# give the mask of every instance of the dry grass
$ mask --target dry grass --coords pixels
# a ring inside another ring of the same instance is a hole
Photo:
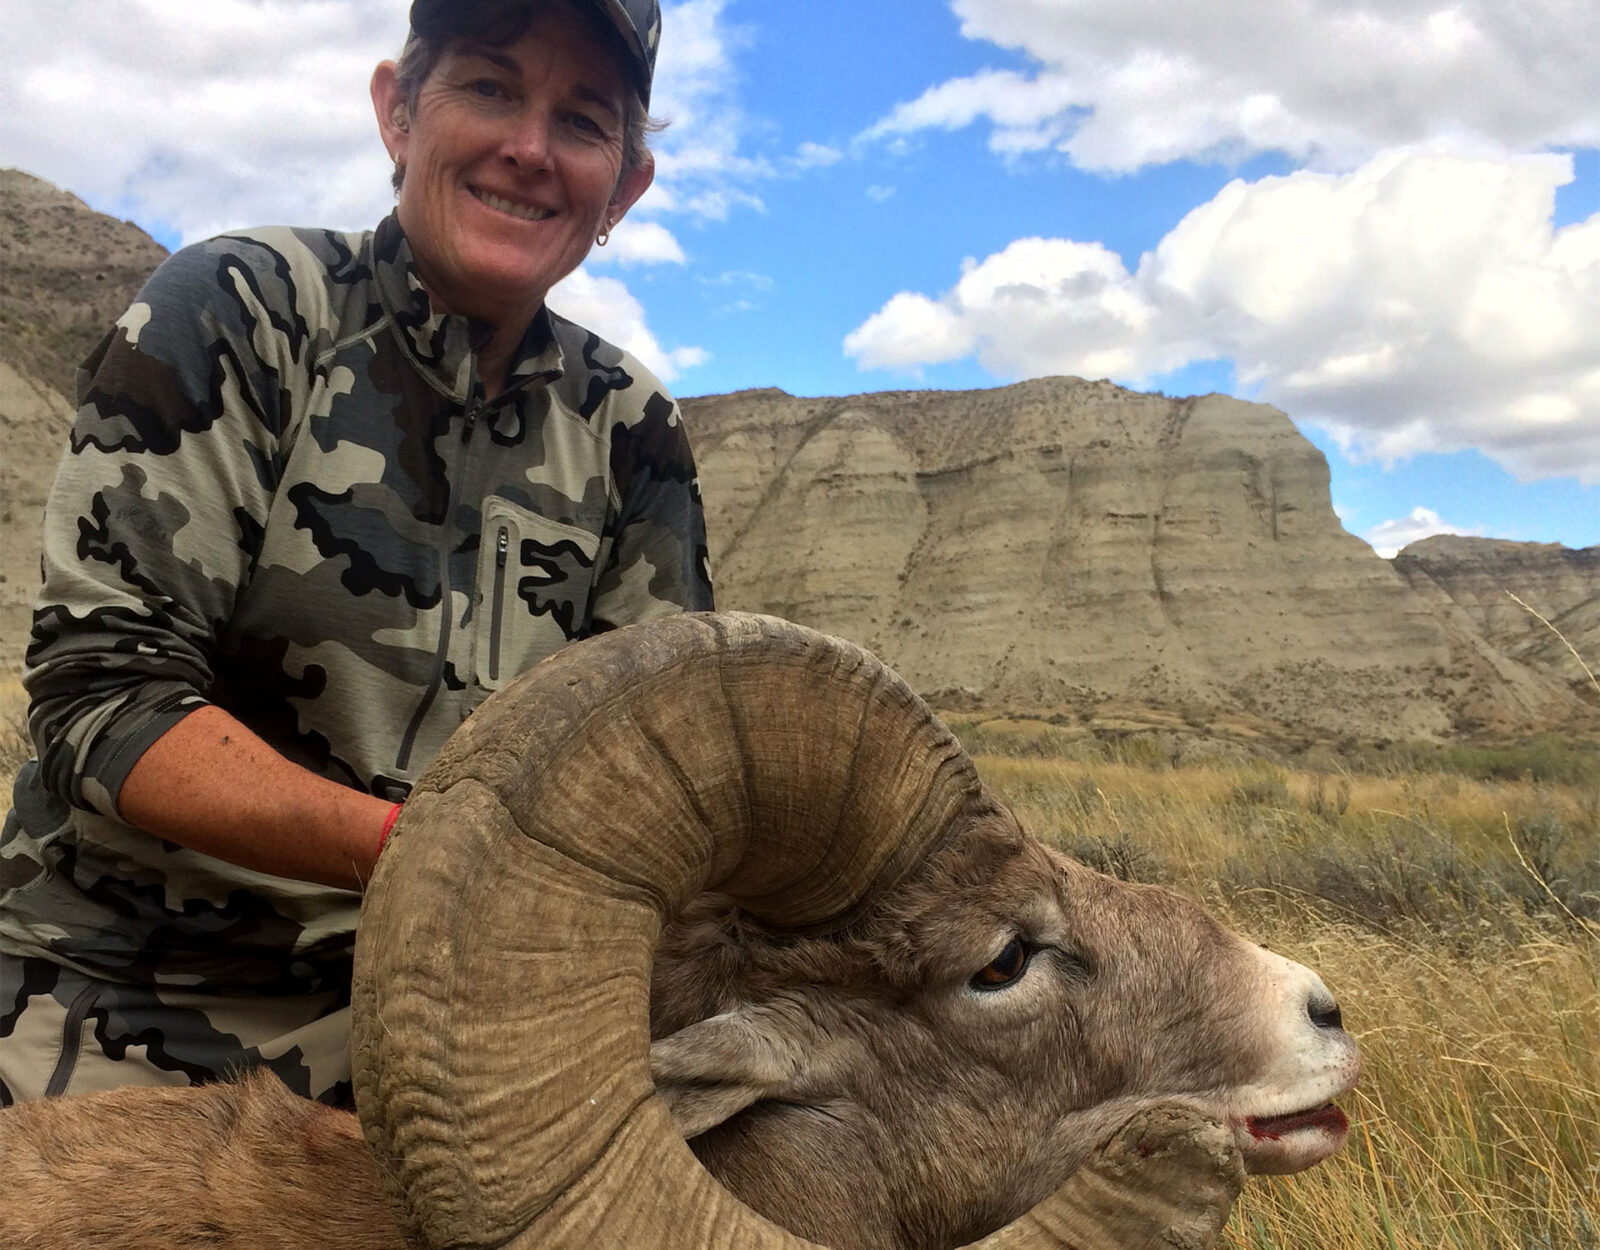
[[[17,771],[29,756],[31,749],[27,739],[26,718],[27,699],[19,680],[12,678],[0,679],[0,802],[9,807],[13,779]]]
[[[1441,1250],[1600,1250],[1600,834],[1594,785],[1482,781],[1439,772],[1381,776],[1302,773],[1269,766],[1183,768],[1051,758],[1047,749],[979,757],[980,771],[1036,832],[1123,876],[1164,881],[1198,898],[1250,936],[1316,968],[1339,995],[1366,1057],[1364,1082],[1347,1107],[1355,1129],[1342,1156],[1301,1176],[1252,1182],[1222,1242],[1231,1250]]]
[[[1318,968],[1341,995],[1366,1057],[1366,1074],[1350,1110],[1356,1131],[1345,1155],[1311,1174],[1252,1185],[1231,1226],[1231,1244],[1241,1247],[1501,1247],[1594,1250],[1600,1223],[1600,943],[1581,931],[1555,936],[1532,924],[1514,940],[1489,939],[1473,950],[1420,933],[1407,938],[1371,934],[1290,905],[1274,916],[1249,907],[1233,919],[1270,944]]]

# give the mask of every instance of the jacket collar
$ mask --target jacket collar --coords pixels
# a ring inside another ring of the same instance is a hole
[[[481,397],[481,386],[475,371],[475,354],[491,337],[495,328],[488,322],[435,311],[418,275],[411,249],[394,212],[380,223],[373,235],[373,266],[379,298],[394,327],[400,343],[417,368],[460,403]],[[555,335],[547,307],[542,306],[526,328],[508,376],[507,395],[531,385],[546,385],[563,376],[565,357]]]

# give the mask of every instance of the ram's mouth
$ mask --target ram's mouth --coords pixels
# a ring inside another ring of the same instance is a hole
[[[1321,1107],[1285,1115],[1265,1117],[1248,1117],[1245,1126],[1256,1140],[1279,1140],[1295,1132],[1310,1129],[1341,1135],[1347,1134],[1349,1126],[1345,1114],[1332,1102]]]
[[[1282,1174],[1303,1170],[1329,1157],[1342,1146],[1349,1132],[1349,1122],[1344,1112],[1333,1102],[1283,1115],[1245,1117],[1239,1122],[1236,1136],[1249,1172],[1261,1174]]]

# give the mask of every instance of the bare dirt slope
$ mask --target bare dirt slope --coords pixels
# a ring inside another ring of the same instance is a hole
[[[0,355],[0,530],[5,535],[0,544],[0,662],[6,675],[15,675],[25,641],[29,613],[38,583],[40,518],[57,457],[72,418],[72,407],[62,395],[29,373],[18,371]]]
[[[0,663],[9,674],[16,671],[25,637],[27,616],[37,583],[38,519],[71,418],[75,368],[127,306],[147,276],[168,253],[135,225],[91,211],[81,200],[29,174],[0,169],[0,522],[6,538],[0,545]]]
[[[168,253],[138,226],[90,210],[82,201],[48,183],[16,170],[0,170],[0,359],[65,395],[72,394],[76,365],[126,307],[146,277]]]

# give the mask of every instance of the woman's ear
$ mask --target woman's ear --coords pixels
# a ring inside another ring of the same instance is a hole
[[[653,154],[646,152],[642,163],[622,176],[609,203],[607,213],[608,230],[619,222],[652,184],[655,170]]]
[[[382,140],[388,153],[397,166],[403,165],[409,138],[409,108],[398,79],[398,68],[395,62],[385,60],[374,69],[370,84],[370,92]]]

